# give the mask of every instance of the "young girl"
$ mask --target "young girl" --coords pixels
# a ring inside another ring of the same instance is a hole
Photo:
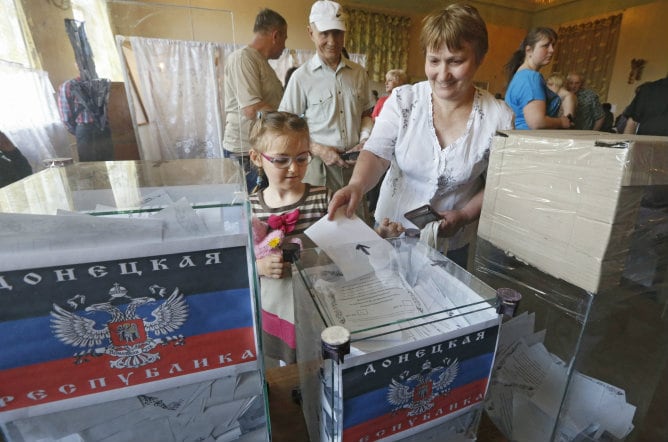
[[[556,73],[552,73],[546,82],[547,87],[558,95],[561,100],[561,104],[559,114],[560,115],[570,116],[570,118],[574,119],[577,105],[577,98],[575,94],[567,90],[564,86],[565,82],[564,77]]]
[[[314,246],[302,232],[326,213],[331,194],[326,188],[313,186],[302,182],[311,158],[309,129],[304,119],[288,112],[265,112],[259,114],[250,134],[250,159],[258,169],[258,175],[267,177],[268,186],[249,195],[253,216],[269,224],[271,228],[284,230],[285,235],[284,242],[292,237],[298,236],[306,248]],[[256,260],[256,269],[261,278],[262,330],[264,358],[271,364],[273,359],[291,363],[296,362],[293,296],[290,264],[283,262],[282,254],[278,253]]]

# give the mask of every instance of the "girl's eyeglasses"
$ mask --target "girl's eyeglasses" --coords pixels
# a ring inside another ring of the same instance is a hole
[[[294,161],[297,166],[304,166],[310,163],[312,157],[310,152],[305,152],[300,154],[295,157],[285,156],[274,156],[276,157],[269,156],[263,153],[259,153],[262,157],[273,164],[276,168],[281,169],[285,169],[289,168]]]

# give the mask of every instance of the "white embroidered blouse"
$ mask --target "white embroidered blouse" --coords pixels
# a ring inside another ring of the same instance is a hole
[[[414,227],[402,214],[429,202],[438,211],[461,209],[483,187],[492,140],[497,130],[513,129],[513,111],[501,100],[496,99],[486,91],[477,89],[465,133],[450,145],[441,150],[434,127],[430,85],[427,81],[395,88],[376,121],[371,136],[363,148],[392,163],[382,184],[374,219],[379,223],[384,217],[400,222],[407,227]],[[477,222],[468,225],[450,239],[450,249],[455,250],[468,244],[476,234]]]

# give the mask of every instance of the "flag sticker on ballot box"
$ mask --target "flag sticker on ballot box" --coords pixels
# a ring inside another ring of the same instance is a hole
[[[240,364],[256,361],[253,303],[250,290],[245,247],[228,247],[126,259],[104,260],[66,265],[6,271],[0,271],[0,334],[3,340],[3,349],[0,353],[0,421],[3,412],[79,398],[102,393],[107,400],[135,395],[147,389],[152,382],[161,381],[172,382],[178,378],[185,384],[192,377],[193,382],[222,375]]]
[[[484,398],[493,362],[498,330],[498,325],[472,332],[430,345],[406,351],[369,362],[343,369],[343,441],[370,441],[386,438],[436,420],[445,420],[449,415],[458,414],[472,406],[481,403]]]

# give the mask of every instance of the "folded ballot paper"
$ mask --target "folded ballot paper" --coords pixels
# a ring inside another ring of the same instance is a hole
[[[542,271],[593,293],[597,293],[619,283],[629,250],[641,200],[647,189],[668,183],[668,140],[664,137],[624,135],[585,131],[508,131],[495,138],[490,157],[483,206],[477,235],[518,259]]]
[[[569,376],[569,368],[565,362],[547,350],[543,343],[545,331],[534,333],[534,314],[524,313],[505,323],[501,329],[496,359],[485,408],[491,419],[510,440],[521,442],[529,442],[546,440],[571,441],[623,440],[634,428],[632,422],[637,407],[627,403],[624,390],[575,371]],[[558,418],[559,420],[553,440],[552,435]]]

